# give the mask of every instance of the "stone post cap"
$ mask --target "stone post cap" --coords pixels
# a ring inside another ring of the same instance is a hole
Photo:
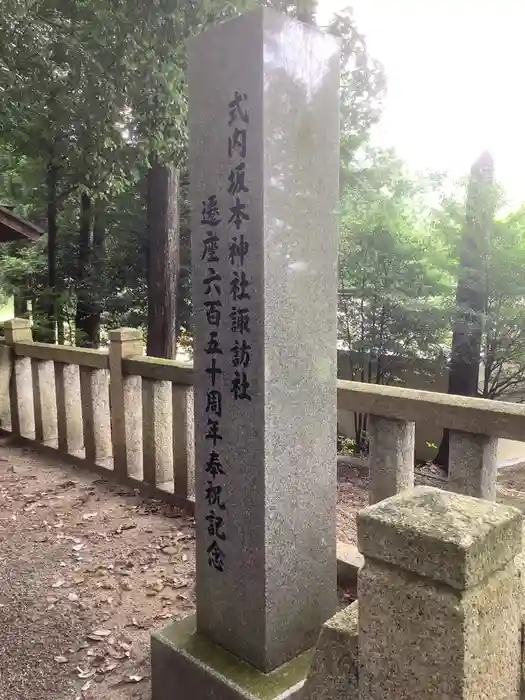
[[[30,328],[31,326],[31,322],[29,319],[21,318],[15,318],[4,321],[4,329],[16,330]]]
[[[116,342],[135,341],[139,340],[142,341],[142,332],[140,329],[126,328],[122,328],[118,329],[114,329],[109,331],[109,338],[110,342]]]
[[[384,562],[461,590],[474,586],[515,557],[522,550],[522,513],[515,508],[429,487],[418,487],[382,501],[359,512],[357,518],[358,548],[366,557]]]

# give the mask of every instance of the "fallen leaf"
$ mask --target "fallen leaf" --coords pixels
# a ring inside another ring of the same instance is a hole
[[[112,671],[116,668],[117,668],[117,664],[115,662],[111,661],[106,661],[106,662],[99,670],[100,673],[108,673]]]
[[[163,581],[164,580],[158,579],[155,581],[151,582],[147,584],[147,588],[158,593],[160,593],[163,589],[165,585]]]
[[[162,552],[167,555],[173,555],[177,553],[178,551],[179,550],[175,547],[171,546],[167,546],[163,548],[162,547]]]
[[[111,634],[110,630],[100,629],[101,630],[96,630],[87,635],[87,639],[94,641],[102,641]]]
[[[132,618],[131,624],[125,625],[127,626],[131,626],[135,627],[139,629],[149,629],[150,625],[144,622],[138,622],[137,618]]]
[[[56,663],[62,664],[67,663],[68,659],[64,656],[59,656],[61,655],[53,657]]]
[[[91,678],[96,673],[95,669],[89,669],[83,670],[81,667],[77,666],[76,669],[78,678],[83,679]]]
[[[112,647],[108,647],[108,655],[112,658],[117,660],[121,660],[125,658],[127,654],[126,653],[122,651],[118,651]]]

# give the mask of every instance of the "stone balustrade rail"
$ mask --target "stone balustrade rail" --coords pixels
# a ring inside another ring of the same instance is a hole
[[[0,339],[1,427],[14,435],[55,450],[90,465],[112,470],[117,478],[145,484],[168,495],[179,505],[192,504],[194,477],[193,430],[193,369],[191,365],[165,359],[145,357],[141,333],[133,328],[110,331],[110,350],[94,350],[33,342],[29,320],[14,319],[4,323],[4,337]],[[525,434],[525,406],[482,399],[468,398],[402,388],[379,386],[340,380],[337,385],[338,408],[368,414],[370,443],[370,502],[377,502],[413,485],[415,421],[430,421],[450,430],[449,490],[490,500],[495,500],[497,471],[496,452],[498,438],[521,440]]]

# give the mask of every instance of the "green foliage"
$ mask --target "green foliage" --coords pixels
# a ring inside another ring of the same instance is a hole
[[[495,223],[493,228],[489,254],[486,263],[486,288],[487,298],[485,331],[482,346],[482,364],[480,394],[487,398],[496,398],[509,393],[523,394],[525,390],[525,279],[523,273],[525,266],[525,209],[521,210]]]
[[[357,379],[379,383],[402,381],[404,371],[414,372],[423,365],[422,360],[434,361],[441,358],[447,333],[452,279],[443,269],[444,252],[431,235],[422,213],[421,197],[429,190],[431,183],[425,181],[415,182],[408,177],[401,162],[390,152],[370,152],[366,154],[361,168],[354,168],[351,174],[351,183],[344,192],[342,204],[340,257],[339,335],[341,346],[350,351],[351,375]],[[392,361],[403,357],[402,365]]]
[[[0,29],[3,39],[0,49],[0,201],[15,205],[17,212],[57,232],[46,249],[44,240],[35,250],[34,269],[28,270],[31,259],[24,253],[15,266],[11,252],[0,260],[0,281],[6,290],[26,291],[29,283],[36,308],[59,309],[59,329],[73,323],[78,295],[101,312],[104,325],[144,325],[146,317],[147,296],[146,275],[147,246],[143,181],[152,162],[171,163],[185,171],[187,142],[186,39],[210,25],[256,5],[259,0],[161,0],[151,3],[102,0],[4,0],[0,17]],[[377,114],[381,79],[348,10],[336,18],[329,29],[342,38],[344,78],[342,95],[344,143],[361,144]],[[190,269],[188,209],[183,203],[181,229],[182,300],[178,305],[182,324],[188,326]],[[93,249],[93,221],[88,220],[79,241],[80,201],[83,195],[93,212],[98,211],[104,224],[103,262]],[[267,4],[313,23],[318,3],[313,0],[283,3],[278,0],[268,0]],[[346,161],[353,150],[345,149]]]

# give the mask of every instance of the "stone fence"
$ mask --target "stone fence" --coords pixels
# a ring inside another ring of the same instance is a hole
[[[521,679],[521,590],[516,558],[521,552],[521,513],[493,503],[496,483],[495,447],[498,438],[520,439],[525,433],[525,406],[342,381],[338,383],[338,406],[370,414],[370,501],[379,502],[358,514],[358,546],[365,558],[358,580],[359,600],[324,623],[315,651],[308,652],[296,694],[282,695],[299,700],[326,700],[409,698],[519,698]],[[181,505],[192,505],[194,476],[192,367],[171,361],[144,357],[140,331],[126,329],[111,331],[109,352],[33,343],[29,321],[16,319],[6,322],[0,348],[0,386],[2,427],[17,436],[96,468],[111,470],[116,478],[150,488]],[[395,495],[413,484],[415,420],[432,420],[450,430],[451,463],[448,489],[466,495],[459,495],[425,487]],[[154,687],[172,688],[165,680],[163,631],[152,639]],[[480,495],[488,500],[467,498]]]
[[[140,330],[124,329],[111,331],[109,351],[51,345],[33,342],[29,320],[15,319],[4,323],[4,340],[0,342],[1,426],[14,435],[35,442],[93,466],[112,470],[116,478],[142,484],[158,490],[181,506],[193,501],[194,467],[193,444],[193,371],[191,365],[145,356]],[[497,475],[496,452],[498,438],[521,440],[525,434],[525,406],[521,405],[399,388],[379,386],[340,380],[337,389],[339,409],[369,413],[370,454],[370,502],[377,502],[413,485],[415,421],[423,420],[450,429],[450,465],[448,490],[494,501]]]

